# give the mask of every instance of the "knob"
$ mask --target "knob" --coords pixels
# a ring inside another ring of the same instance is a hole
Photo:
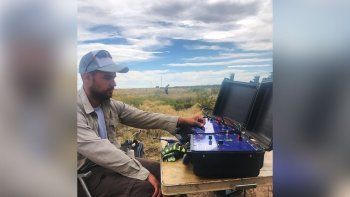
[[[218,140],[218,144],[221,145],[223,145],[224,141],[222,140]]]

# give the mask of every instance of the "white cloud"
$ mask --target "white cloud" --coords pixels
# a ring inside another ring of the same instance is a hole
[[[241,64],[258,63],[270,61],[272,60],[269,58],[249,58],[247,59],[239,59],[228,61],[207,62],[192,62],[180,63],[176,63],[168,64],[168,66],[175,67],[188,67],[207,66],[225,66]]]
[[[156,86],[161,86],[161,79],[162,81],[162,85],[170,84],[172,87],[177,86],[184,86],[207,85],[220,84],[225,77],[229,77],[230,73],[235,73],[235,80],[247,82],[253,79],[254,76],[258,75],[262,78],[269,76],[271,72],[262,70],[252,71],[247,71],[239,69],[230,68],[222,70],[216,71],[212,70],[202,71],[175,72],[167,70],[157,70],[135,71],[130,71],[124,74],[117,74],[116,81],[116,89],[121,88],[152,88]],[[78,77],[78,88],[82,87],[82,81],[79,74]]]
[[[78,45],[78,53],[77,57],[79,62],[82,56],[89,52],[93,50],[98,50],[103,49],[109,51],[112,56],[114,61],[119,63],[127,61],[143,61],[151,59],[156,57],[155,54],[160,53],[162,52],[157,51],[146,51],[139,49],[136,47],[132,45],[110,45],[98,43],[90,43],[88,44]]]
[[[229,77],[230,73],[235,73],[235,80],[248,82],[248,81],[252,80],[254,76],[258,75],[262,78],[269,76],[270,72],[260,70],[251,72],[243,70],[235,69],[227,69],[216,71],[212,70],[202,71],[176,72],[169,72],[168,70],[162,71],[151,71],[153,70],[145,71],[130,71],[125,74],[118,74],[116,80],[117,88],[146,88],[153,87],[161,85],[161,78],[163,86],[168,83],[171,86],[182,86],[205,85],[220,84],[225,77]]]
[[[186,49],[195,50],[224,50],[222,51],[232,50],[232,49],[224,47],[217,45],[186,45],[184,46]]]
[[[231,73],[235,71],[237,80],[249,81],[256,73],[262,76],[270,74],[265,71],[250,72],[235,68],[242,68],[258,64],[254,67],[264,67],[271,62],[271,58],[260,57],[260,53],[231,53],[232,49],[224,47],[217,44],[224,42],[232,45],[243,51],[263,51],[272,49],[272,9],[271,0],[248,0],[244,1],[238,0],[215,0],[203,1],[199,0],[187,1],[183,0],[175,1],[140,0],[117,1],[113,0],[106,0],[102,2],[98,0],[78,0],[78,56],[78,63],[83,55],[92,50],[103,49],[109,50],[115,61],[120,63],[134,61],[143,62],[157,58],[157,54],[162,52],[162,47],[171,45],[173,39],[193,40],[205,42],[207,45],[199,45],[187,46],[188,49],[196,50],[200,49],[228,52],[221,53],[216,56],[198,57],[183,59],[185,63],[174,62],[168,65],[171,70],[175,67],[222,66],[232,67],[219,71],[210,70],[204,71],[174,72],[170,70],[154,71],[131,71],[126,74],[120,74],[117,78],[117,83],[121,87],[153,87],[160,84],[161,75],[165,84],[176,85],[187,85],[218,84]],[[83,43],[89,41],[109,38],[121,38],[126,40],[128,44]],[[107,25],[111,28],[106,31],[91,31],[95,26]],[[78,85],[80,79],[78,75]]]
[[[97,0],[79,0],[78,3],[79,10],[78,15],[78,37],[79,41],[111,37],[110,32],[102,33],[89,32],[88,29],[97,25],[109,25],[117,27],[116,33],[126,39],[139,41],[132,43],[139,50],[149,49],[153,47],[159,47],[168,44],[165,40],[170,39],[176,39],[199,40],[210,42],[230,42],[244,50],[270,50],[272,47],[272,9],[271,0],[259,1],[210,1],[206,2],[200,1],[164,1],[148,0],[141,1],[137,0],[123,1],[106,0],[102,3]]]
[[[215,56],[201,56],[189,58],[184,58],[183,60],[191,62],[208,61],[215,60],[232,59],[242,59],[249,58],[258,57],[266,55],[266,53],[239,53],[233,52],[235,53],[221,53]]]
[[[240,65],[228,66],[228,68],[252,68],[255,67],[253,68],[262,67],[271,67],[271,65],[269,64],[261,64],[259,65]]]
[[[78,40],[81,41],[89,41],[101,39],[114,38],[121,38],[121,36],[116,33],[114,33],[98,32],[90,31],[82,27],[81,28],[79,24],[78,27]]]

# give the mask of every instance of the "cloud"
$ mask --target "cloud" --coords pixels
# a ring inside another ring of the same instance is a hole
[[[169,58],[170,64],[166,64],[168,70],[159,71],[131,71],[126,74],[117,75],[120,87],[153,87],[159,84],[162,75],[165,84],[167,79],[171,85],[177,84],[182,85],[194,85],[219,83],[232,72],[236,72],[236,77],[249,81],[255,74],[268,75],[264,67],[272,63],[270,52],[272,48],[272,0],[211,0],[203,1],[199,0],[187,1],[183,0],[175,1],[140,0],[117,1],[113,0],[106,0],[102,3],[98,0],[78,0],[78,63],[83,55],[92,50],[105,49],[111,52],[114,61],[121,63],[151,61],[159,57],[161,53],[166,53],[164,48],[172,45],[178,40],[184,40],[185,48],[198,57],[193,57],[186,55],[186,59],[180,56],[176,59]],[[194,71],[198,66],[225,66],[224,70],[219,71],[215,69],[206,71]],[[193,71],[183,72],[175,72],[176,67],[191,67]],[[209,50],[214,52],[207,56],[201,56],[199,50]],[[113,39],[117,41],[112,43],[98,43],[102,40]],[[241,68],[254,67],[255,72],[245,71]],[[203,44],[189,45],[186,41],[195,41]],[[100,30],[101,26],[109,26]],[[123,42],[117,42],[119,37]],[[172,49],[166,49],[173,53]],[[225,46],[220,45],[225,42]]]
[[[262,78],[269,76],[270,72],[261,70],[253,71],[248,71],[237,69],[231,68],[227,68],[229,69],[217,70],[198,71],[178,72],[172,72],[169,70],[157,70],[135,71],[130,71],[124,74],[117,74],[116,81],[116,89],[121,88],[153,88],[157,86],[161,86],[161,79],[162,81],[162,85],[169,84],[173,87],[176,86],[184,86],[207,85],[220,84],[225,77],[229,77],[231,73],[235,73],[235,80],[240,81],[248,82],[254,78],[254,76],[258,75]],[[78,76],[78,88],[81,88],[82,82],[80,76]]]
[[[112,56],[112,57],[115,62],[122,63],[128,61],[128,62],[135,61],[144,61],[156,58],[156,54],[161,53],[163,52],[157,51],[146,51],[139,49],[136,47],[132,45],[112,45],[97,43],[90,43],[88,44],[78,45],[78,53],[77,57],[78,59],[78,63],[79,63],[82,56],[89,52],[93,50],[97,50],[102,49],[109,51]]]
[[[233,2],[227,1],[220,1],[222,2],[209,3],[202,6],[194,7],[196,8],[200,8],[194,10],[195,15],[195,19],[200,21],[212,23],[210,22],[231,22],[232,20],[236,20],[257,14],[259,4],[256,0],[256,2],[248,2],[231,1]]]
[[[196,21],[206,23],[218,23],[235,21],[248,16],[255,15],[258,9],[259,3],[258,1],[248,1],[244,2],[240,1],[218,1],[214,2],[192,1],[178,1],[168,2],[164,3],[160,1],[160,3],[156,3],[149,8],[148,14],[155,14],[164,17],[181,20],[190,18]]]
[[[244,50],[271,50],[272,46],[272,9],[271,0],[241,1],[202,1],[198,0],[190,1],[158,1],[154,0],[134,1],[119,1],[107,0],[102,3],[96,0],[79,0],[78,3],[78,37],[79,41],[109,37],[116,33],[126,39],[139,41],[138,43],[130,43],[140,50],[159,48],[170,43],[165,40],[177,39],[198,40],[215,43],[220,42],[229,42]],[[116,27],[116,31],[104,32],[94,32],[89,29],[98,25],[108,25]]]
[[[175,67],[190,67],[207,66],[227,66],[237,64],[242,64],[259,63],[270,62],[273,60],[269,58],[259,59],[261,58],[250,58],[248,59],[239,59],[228,61],[207,62],[192,62],[180,63],[176,63],[168,64],[168,66]]]
[[[156,15],[169,18],[169,17],[174,18],[178,18],[183,17],[184,13],[188,10],[189,7],[191,7],[191,2],[187,1],[169,1],[166,3],[159,1],[160,2],[151,3],[151,6],[145,12],[151,15]]]
[[[221,53],[215,56],[200,56],[189,58],[183,58],[183,60],[191,62],[209,61],[215,60],[232,59],[242,59],[255,57],[259,57],[269,55],[266,53],[240,53],[234,52],[232,53]]]
[[[232,49],[225,47],[224,47],[217,45],[184,45],[184,48],[191,50],[221,50],[223,51],[232,50]]]
[[[241,65],[229,66],[226,67],[230,68],[250,68],[265,67],[271,67],[271,65],[269,64],[259,64],[261,65],[257,64],[258,65],[251,64],[253,65]]]
[[[217,71],[213,70],[201,71],[175,72],[170,72],[169,70],[161,71],[160,70],[154,71],[150,70],[146,71],[130,71],[125,74],[118,74],[116,80],[117,88],[146,88],[153,87],[161,85],[161,80],[162,78],[163,85],[168,84],[173,87],[174,86],[184,86],[205,85],[220,84],[226,76],[227,78],[231,73],[235,73],[235,79],[239,81],[243,81],[247,82],[253,79],[254,76],[258,75],[262,78],[269,76],[271,72],[259,70],[255,71],[248,71],[230,68],[226,69]]]

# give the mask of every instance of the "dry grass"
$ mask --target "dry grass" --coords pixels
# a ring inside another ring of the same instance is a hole
[[[145,111],[168,114],[171,115],[176,115],[184,117],[191,117],[197,114],[201,114],[201,107],[203,106],[213,108],[220,87],[204,87],[200,88],[190,87],[188,88],[170,88],[168,96],[165,94],[163,89],[156,88],[142,89],[123,89],[115,91],[112,98],[122,101]],[[158,140],[152,138],[158,138],[162,136],[171,136],[167,131],[148,129],[150,130],[143,130],[136,138],[144,143],[145,151],[145,158],[160,161],[160,149],[159,151],[160,144]],[[256,187],[258,188],[247,191],[247,196],[258,197],[272,196],[272,184]],[[117,130],[117,136],[119,141],[122,142],[131,138],[134,133],[141,129],[138,129],[121,125]],[[207,192],[205,193],[191,194],[190,197],[210,197],[215,195],[211,192]]]

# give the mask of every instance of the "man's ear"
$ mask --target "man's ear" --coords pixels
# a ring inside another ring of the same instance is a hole
[[[81,75],[83,83],[88,84],[94,83],[93,82],[94,80],[93,79],[95,75],[96,72],[95,71],[91,71],[93,72],[85,73]]]
[[[83,81],[86,80],[91,80],[91,76],[92,77],[90,73],[85,73],[81,75]]]

